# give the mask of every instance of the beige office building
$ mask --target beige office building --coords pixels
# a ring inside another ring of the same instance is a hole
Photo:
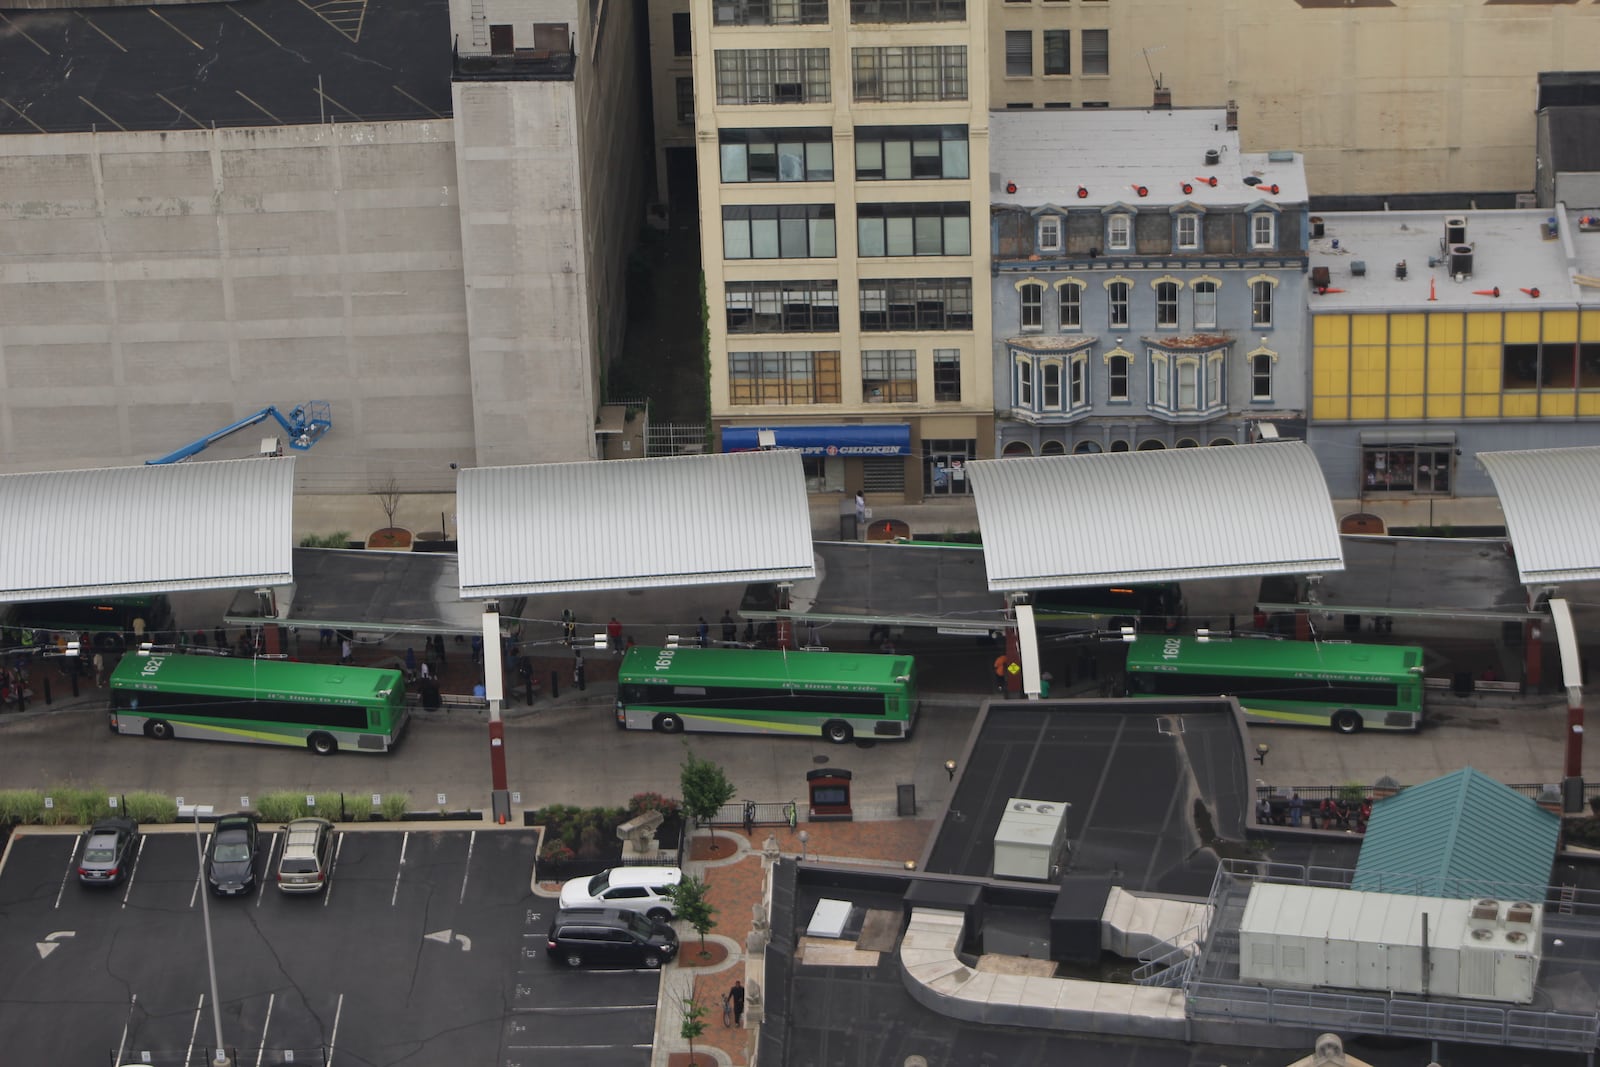
[[[986,207],[989,200],[985,0],[715,0],[695,7],[692,29],[702,248],[708,305],[710,406],[719,450],[737,450],[769,443],[803,449],[812,491],[866,491],[873,502],[966,493],[965,463],[994,452]]]
[[[1179,106],[1237,102],[1244,152],[1290,147],[1305,153],[1308,184],[1318,196],[1463,191],[1530,191],[1535,186],[1536,90],[1539,71],[1592,70],[1600,65],[1600,4],[1479,0],[1053,0],[995,0],[989,6],[991,107],[1135,107],[1153,103],[1157,77]]]

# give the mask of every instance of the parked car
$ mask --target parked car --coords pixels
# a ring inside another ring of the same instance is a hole
[[[324,887],[332,865],[335,834],[333,824],[325,819],[308,817],[293,820],[285,826],[285,840],[278,867],[277,884],[280,891],[295,893],[317,893]]]
[[[221,816],[216,822],[206,854],[205,867],[207,882],[211,890],[220,895],[237,895],[249,893],[256,885],[255,862],[258,834],[256,819],[250,815],[241,813]]]
[[[580,907],[559,909],[553,921],[547,938],[547,952],[550,957],[574,968],[587,964],[593,965],[658,968],[675,957],[678,950],[678,939],[671,927],[633,911],[614,908]]]
[[[575,878],[563,884],[559,897],[560,908],[595,906],[617,908],[641,913],[652,919],[664,922],[670,920],[674,914],[670,891],[683,880],[680,868],[667,866],[613,867],[591,877]]]
[[[124,817],[109,817],[97,820],[86,833],[78,871],[80,882],[85,885],[118,885],[128,877],[136,855],[140,834],[136,820]]]

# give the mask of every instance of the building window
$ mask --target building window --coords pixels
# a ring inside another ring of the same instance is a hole
[[[1176,219],[1176,247],[1183,250],[1194,250],[1199,248],[1199,219],[1197,215],[1191,214],[1179,214]]]
[[[1179,323],[1178,308],[1178,283],[1170,281],[1161,281],[1156,283],[1157,328],[1177,328]]]
[[[1030,283],[1020,286],[1021,326],[1023,330],[1042,330],[1042,302],[1043,286],[1036,283]]]
[[[1251,216],[1251,248],[1256,250],[1271,249],[1275,248],[1275,217],[1272,213],[1262,212]]]
[[[1508,343],[1503,345],[1502,370],[1502,388],[1506,390],[1532,390],[1538,388],[1561,390],[1600,388],[1600,343],[1580,341],[1576,344],[1564,342],[1558,344]]]
[[[694,104],[693,81],[692,77],[676,78],[676,105],[677,119],[680,124],[690,125],[694,124]]]
[[[1013,101],[1006,104],[1006,109],[1011,110],[1032,110],[1034,105],[1030,102],[1017,102]]]
[[[1252,356],[1250,360],[1251,376],[1251,400],[1257,402],[1270,402],[1273,397],[1273,359],[1271,355],[1263,353]]]
[[[937,203],[862,204],[858,206],[858,254],[863,257],[942,255],[969,255],[971,251],[969,220],[969,204],[965,202]]]
[[[1058,287],[1058,297],[1060,321],[1060,327],[1063,331],[1082,329],[1082,287],[1075,284],[1066,284]]]
[[[835,332],[839,330],[838,286],[835,280],[811,281],[731,281],[726,283],[725,304],[727,330],[729,334]]]
[[[970,278],[928,278],[924,279],[863,279],[860,286],[860,323],[863,332],[955,331],[972,329],[972,283]]]
[[[1082,72],[1087,75],[1109,75],[1109,52],[1108,29],[1087,29],[1082,31]]]
[[[855,128],[856,178],[862,180],[966,179],[969,174],[968,127],[964,125],[922,126],[860,127]]]
[[[1225,399],[1223,391],[1224,365],[1224,354],[1219,352],[1213,352],[1206,357],[1205,394],[1200,403],[1208,410],[1220,408],[1224,403]]]
[[[1177,379],[1177,410],[1184,412],[1191,412],[1199,410],[1199,376],[1200,364],[1198,360],[1190,358],[1181,358],[1176,361]]]
[[[1150,374],[1150,404],[1154,408],[1166,411],[1170,406],[1169,360],[1165,353],[1152,352]]]
[[[832,100],[828,48],[789,49],[770,49],[717,50],[715,54],[717,97],[718,104],[786,104],[827,103]]]
[[[1027,77],[1033,74],[1032,51],[1032,32],[1027,30],[1006,30],[1005,35],[1005,72],[1007,77]]]
[[[1070,102],[1056,101],[1049,101],[1044,104],[1045,109],[1070,109],[1074,105]]]
[[[1199,328],[1213,328],[1217,326],[1217,283],[1207,280],[1194,282],[1191,287],[1193,296],[1194,327]]]
[[[1062,366],[1060,362],[1052,361],[1041,364],[1040,368],[1041,382],[1041,410],[1052,411],[1060,410],[1062,405]]]
[[[831,130],[825,127],[769,129],[726,129],[719,131],[721,168],[721,178],[724,183],[828,181],[833,179],[833,147]]]
[[[1130,320],[1130,284],[1123,281],[1115,281],[1108,284],[1109,308],[1109,324],[1113,327],[1127,328]]]
[[[785,352],[729,352],[730,403],[736,405],[788,405],[840,403],[840,364],[838,351],[789,351]]]
[[[1075,410],[1087,405],[1087,386],[1086,379],[1087,361],[1086,357],[1080,355],[1073,358],[1069,364],[1069,391],[1068,402],[1070,407]]]
[[[1129,397],[1130,361],[1128,355],[1111,355],[1107,360],[1107,398],[1114,401],[1127,401]]]
[[[692,51],[692,42],[690,16],[689,12],[673,12],[672,17],[673,51],[675,56],[690,56]]]
[[[858,23],[962,22],[966,20],[966,0],[851,0],[851,22]]]
[[[933,378],[934,398],[935,402],[959,402],[961,398],[960,365],[960,349],[933,349]]]
[[[1048,29],[1043,31],[1043,74],[1048,75],[1071,75],[1070,52],[1070,31],[1063,29]]]
[[[724,255],[726,259],[828,258],[836,256],[834,208],[832,204],[781,205],[724,206],[722,210],[724,229]]]
[[[1376,447],[1363,447],[1363,484],[1365,493],[1398,492],[1433,495],[1450,493],[1452,464],[1454,460],[1453,448],[1389,444]]]
[[[1039,219],[1037,229],[1037,244],[1040,252],[1056,252],[1060,250],[1061,244],[1061,233],[1060,216],[1046,215]]]
[[[917,399],[916,380],[916,354],[914,350],[867,350],[862,352],[862,400],[867,403],[888,403],[913,402]]]
[[[721,26],[817,25],[828,24],[828,0],[716,0],[712,5],[715,24]]]
[[[1014,405],[1025,410],[1033,410],[1033,361],[1029,356],[1019,355],[1015,360]]]
[[[1273,284],[1267,280],[1257,280],[1252,283],[1252,322],[1255,327],[1271,327],[1273,323]]]
[[[967,100],[967,58],[965,46],[894,46],[852,49],[854,97],[857,102],[889,102]]]
[[[1132,246],[1131,235],[1132,226],[1131,217],[1126,214],[1113,214],[1108,217],[1107,224],[1107,248],[1114,251],[1123,251],[1130,250]]]

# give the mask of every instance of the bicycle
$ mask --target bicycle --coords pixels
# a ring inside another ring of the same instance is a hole
[[[722,1019],[724,1028],[731,1028],[733,1025],[733,1007],[731,993],[726,993],[722,999]]]

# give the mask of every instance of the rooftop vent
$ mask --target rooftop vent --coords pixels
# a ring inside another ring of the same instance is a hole
[[[1268,151],[1267,157],[1268,161],[1274,163],[1293,163],[1295,154],[1294,152],[1285,150]]]
[[[1352,276],[1359,277],[1364,277],[1366,274],[1366,264],[1364,260],[1352,260],[1350,265]]]
[[[1220,150],[1216,149],[1207,149],[1204,156],[1204,161],[1207,166],[1216,166],[1220,161]]]

